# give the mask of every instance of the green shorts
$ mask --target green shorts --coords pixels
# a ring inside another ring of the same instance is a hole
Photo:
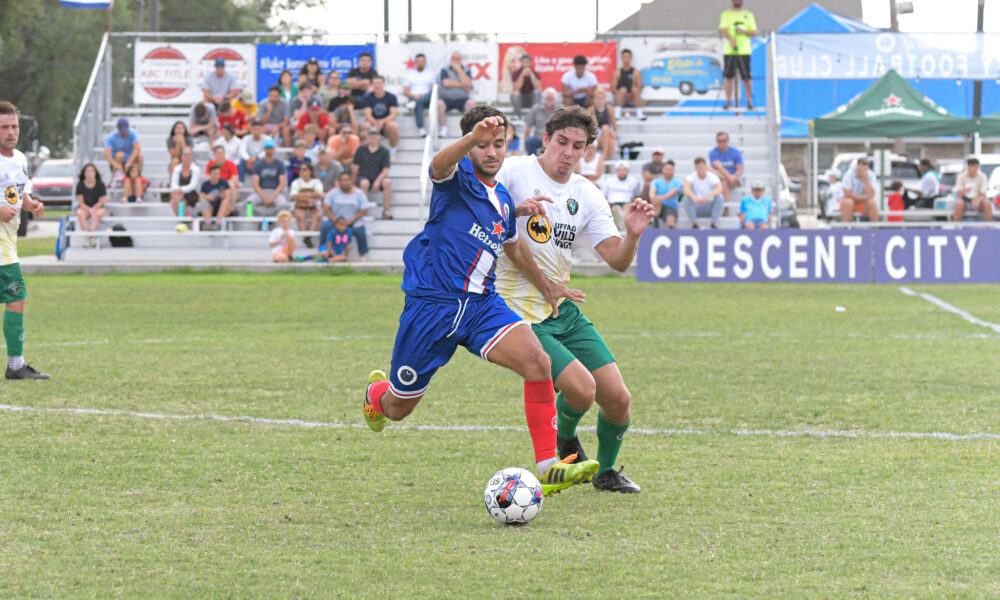
[[[8,303],[20,301],[26,298],[26,288],[19,263],[0,266],[0,303]]]
[[[559,316],[555,319],[550,317],[540,323],[532,325],[532,329],[540,341],[544,349],[551,359],[551,370],[553,380],[557,379],[560,373],[574,360],[579,360],[589,372],[616,360],[590,321],[585,317],[574,302],[566,300],[559,307]]]

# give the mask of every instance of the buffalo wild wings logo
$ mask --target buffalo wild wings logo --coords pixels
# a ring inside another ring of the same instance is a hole
[[[5,191],[4,197],[8,202],[9,204],[14,205],[18,203],[18,191],[16,187],[12,185],[7,187]]]
[[[538,243],[546,243],[552,238],[552,228],[550,223],[546,216],[542,215],[534,215],[529,219],[526,227],[529,237],[534,241]]]

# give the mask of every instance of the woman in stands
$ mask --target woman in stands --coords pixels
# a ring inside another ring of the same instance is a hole
[[[171,133],[167,139],[166,145],[170,156],[170,161],[168,167],[168,176],[172,174],[174,167],[181,162],[181,154],[185,148],[193,148],[193,140],[188,131],[187,126],[183,121],[178,121],[171,127]]]
[[[576,167],[576,172],[583,176],[599,187],[601,179],[604,173],[604,157],[597,152],[597,140],[586,148],[584,155]]]
[[[143,177],[137,164],[134,164],[129,167],[128,171],[122,181],[124,195],[128,203],[142,202],[144,194],[149,186],[149,181]]]
[[[282,98],[283,98],[290,103],[298,94],[298,86],[294,83],[294,79],[291,72],[287,70],[283,70],[279,75],[278,84]]]
[[[612,158],[616,146],[617,134],[617,123],[614,114],[609,107],[607,100],[607,94],[603,89],[599,89],[595,92],[593,105],[587,109],[596,119],[600,129],[597,144],[599,145],[604,158]]]
[[[106,212],[103,207],[106,201],[106,188],[94,164],[86,163],[80,173],[75,192],[77,205],[76,214],[79,230],[91,232],[98,230],[100,223]],[[88,237],[84,245],[91,248],[94,244],[94,237]]]
[[[311,57],[302,67],[298,76],[298,85],[301,86],[303,82],[307,81],[313,85],[315,89],[322,89],[325,85],[326,78],[322,72],[318,61],[315,57]]]

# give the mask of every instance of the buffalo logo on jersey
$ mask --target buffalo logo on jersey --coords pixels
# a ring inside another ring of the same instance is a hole
[[[529,236],[533,240],[538,243],[546,243],[552,238],[552,228],[550,223],[546,216],[542,215],[534,215],[528,220],[526,228]]]
[[[575,216],[577,214],[579,207],[577,200],[571,197],[567,199],[566,204],[567,208],[571,215]]]
[[[18,203],[18,189],[14,186],[8,186],[5,191],[4,197],[5,197],[9,204],[14,205]]]

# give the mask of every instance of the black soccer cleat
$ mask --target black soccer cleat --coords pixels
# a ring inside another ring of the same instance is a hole
[[[46,380],[50,379],[50,375],[38,371],[29,365],[25,364],[17,369],[7,368],[5,374],[5,378],[9,380],[26,379],[31,379]]]
[[[560,461],[571,455],[576,454],[576,458],[572,464],[583,462],[588,460],[583,448],[577,436],[568,440],[557,437],[557,448]]]
[[[622,493],[639,493],[642,488],[623,475],[624,466],[617,471],[611,469],[595,476],[592,481],[593,486],[597,489]]]

